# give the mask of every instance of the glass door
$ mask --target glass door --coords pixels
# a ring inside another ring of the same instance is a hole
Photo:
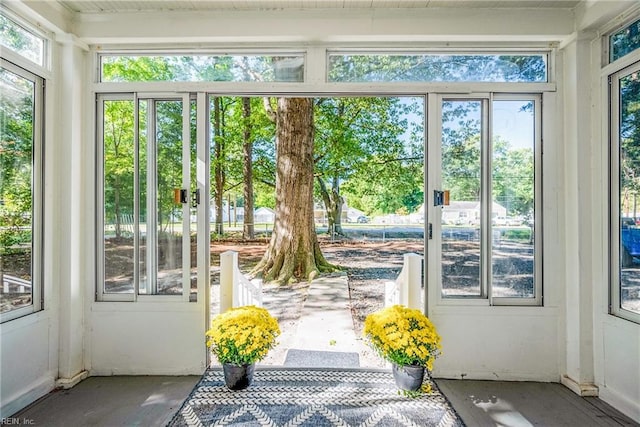
[[[540,278],[539,222],[535,220],[539,214],[540,176],[541,140],[541,99],[540,95],[502,94],[488,94],[475,96],[460,96],[430,95],[431,111],[436,111],[433,117],[429,116],[429,156],[427,189],[429,209],[429,240],[427,244],[429,281],[438,292],[430,294],[441,301],[466,299],[467,304],[474,300],[481,304],[500,305],[539,305],[542,301]]]
[[[102,170],[104,190],[101,195],[103,229],[102,234],[103,246],[102,285],[97,296],[103,300],[136,300],[140,296],[158,295],[171,296],[187,301],[196,290],[196,228],[198,194],[195,179],[196,150],[195,133],[195,103],[191,102],[189,94],[173,94],[164,96],[140,95],[104,95],[99,101],[100,132],[103,143],[103,150],[99,166]]]

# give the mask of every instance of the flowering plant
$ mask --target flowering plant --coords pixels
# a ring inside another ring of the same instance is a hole
[[[395,305],[378,311],[367,316],[364,326],[363,335],[369,340],[369,344],[374,348],[381,357],[397,365],[405,366],[410,365],[423,366],[432,371],[434,359],[439,356],[441,348],[440,337],[431,321],[420,311],[399,305]]]
[[[212,321],[211,328],[206,333],[207,339],[207,346],[213,351],[220,363],[237,365],[252,364],[264,358],[270,349],[274,347],[276,343],[275,339],[280,333],[278,322],[266,309],[254,306],[243,306],[241,307],[233,308],[216,316]]]

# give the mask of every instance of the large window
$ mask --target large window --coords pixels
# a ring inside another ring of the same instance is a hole
[[[547,82],[547,55],[542,53],[524,55],[512,53],[498,54],[456,54],[452,53],[434,54],[403,53],[397,54],[359,53],[330,53],[328,57],[328,81],[333,82]]]
[[[443,99],[441,112],[442,118],[441,161],[443,189],[449,190],[449,202],[442,207],[441,222],[442,238],[442,295],[446,298],[490,298],[492,304],[541,304],[541,278],[538,272],[541,262],[538,241],[535,237],[539,232],[536,220],[537,202],[540,192],[538,174],[541,149],[540,128],[541,124],[540,97],[527,95],[496,95],[489,98]]]
[[[494,304],[542,304],[540,201],[542,91],[550,89],[549,50],[449,52],[353,51],[325,50],[323,55],[309,55],[315,65],[324,65],[324,82],[316,69],[310,82],[317,92],[358,92],[358,83],[373,83],[362,87],[370,98],[337,101],[330,97],[316,102],[316,150],[329,145],[335,152],[319,154],[316,166],[332,170],[326,181],[318,180],[318,218],[331,218],[319,223],[338,234],[349,220],[369,229],[382,227],[382,239],[387,239],[386,228],[389,224],[415,224],[419,233],[433,235],[433,215],[433,196],[423,191],[437,182],[450,192],[450,204],[442,208],[440,246],[436,251],[442,262],[441,276],[428,279],[431,287],[439,287],[445,299],[473,298]],[[186,264],[189,228],[182,228],[189,213],[182,209],[180,191],[190,189],[183,181],[194,149],[184,136],[185,106],[176,93],[166,98],[142,94],[102,94],[98,96],[98,131],[103,149],[98,164],[104,208],[100,236],[104,243],[99,258],[99,299],[133,301],[153,295],[185,294],[188,285],[184,278],[194,266]],[[268,110],[258,97],[265,95],[283,96],[269,82],[305,82],[307,53],[221,55],[158,53],[125,54],[103,51],[98,54],[101,86],[110,91],[119,82],[164,82],[167,89],[184,90],[177,82],[227,82],[210,86],[238,91],[241,97],[211,96],[208,107],[199,106],[199,114],[207,115],[215,144],[210,160],[212,175],[206,178],[212,187],[209,215],[217,235],[223,236],[223,220],[245,211],[245,195],[236,207],[243,169],[237,166],[246,153],[232,155],[230,150],[251,136],[255,172],[266,174],[255,181],[269,185],[274,161],[255,160],[274,151]],[[361,213],[354,217],[328,206],[340,205],[323,193],[329,183]],[[461,96],[444,93],[453,85],[442,85],[439,93],[426,93],[424,82],[463,82],[467,90]],[[393,99],[394,82],[403,82],[429,103]],[[392,104],[403,113],[394,113],[398,121],[376,136],[371,130],[390,116]],[[442,132],[441,138],[429,138],[430,156],[412,147],[421,146],[426,132]],[[271,187],[256,197],[265,209],[275,200]],[[416,172],[415,163],[424,163],[432,177]],[[285,95],[308,85],[286,85]],[[426,115],[426,106],[436,100],[443,101]],[[353,132],[354,123],[367,130],[362,134]],[[183,276],[182,287],[174,286],[179,275]],[[384,149],[398,155],[393,159],[387,158]],[[410,132],[408,122],[421,123]],[[352,107],[354,118],[344,119]],[[362,152],[373,154],[364,162]],[[349,154],[359,161],[347,163]],[[236,164],[234,172],[224,170]],[[245,137],[247,128],[255,133]],[[146,86],[129,84],[129,88]]]
[[[611,313],[640,323],[640,108],[640,61],[614,74],[610,77],[611,97],[611,199],[611,251],[612,257],[611,266],[612,276]]]
[[[609,36],[609,61],[612,62],[640,48],[640,20],[638,20],[617,31]]]
[[[216,81],[231,82],[300,82],[304,80],[304,56],[300,54],[254,55],[201,55],[185,54],[183,55],[163,55],[159,56],[145,55],[104,55],[100,56],[101,82],[112,82],[159,81],[174,82],[212,82]]]
[[[40,66],[44,66],[46,58],[45,54],[46,50],[46,40],[42,37],[30,31],[26,28],[22,26],[15,20],[7,16],[4,11],[0,11],[0,45],[5,48],[34,63]]]
[[[43,83],[42,79],[4,60],[0,60],[0,151],[0,310],[3,322],[41,309],[41,233],[42,143],[42,112]]]
[[[197,243],[191,232],[192,218],[188,197],[195,188],[195,150],[191,136],[195,118],[195,108],[188,95],[172,95],[158,97],[140,97],[128,95],[104,96],[99,98],[98,115],[101,119],[99,128],[103,146],[99,167],[103,170],[102,214],[103,230],[102,263],[104,283],[99,290],[99,299],[134,300],[139,295],[190,296],[192,273],[195,278],[195,266],[191,259],[191,246]]]

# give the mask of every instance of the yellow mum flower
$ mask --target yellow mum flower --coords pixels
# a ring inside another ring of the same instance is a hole
[[[278,322],[266,309],[254,306],[244,306],[231,309],[224,313],[218,315],[211,321],[211,329],[206,331],[207,345],[213,352],[221,363],[250,364],[262,359],[276,343],[275,339],[280,333]]]
[[[441,344],[441,339],[432,323],[420,310],[412,309],[399,305],[394,305],[369,315],[365,320],[363,335],[368,339],[369,343],[378,353],[381,357],[399,365],[417,365],[424,366],[431,370],[433,366],[433,361],[440,354]]]

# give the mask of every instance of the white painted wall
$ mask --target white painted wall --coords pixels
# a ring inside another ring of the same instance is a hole
[[[206,367],[206,348],[204,312],[205,303],[164,302],[124,303],[101,302],[92,304],[91,322],[90,375],[201,375]]]
[[[559,345],[558,310],[538,307],[519,308],[509,307],[436,307],[430,311],[430,317],[436,325],[442,338],[443,354],[435,363],[434,376],[439,377],[459,379],[506,380],[530,380],[556,383],[559,379],[558,355],[564,351]]]
[[[595,337],[601,344],[602,352],[597,354],[602,358],[596,361],[600,368],[600,374],[597,378],[597,384],[599,388],[599,396],[604,400],[636,420],[640,423],[640,325],[607,315],[597,317],[601,323],[598,327]]]
[[[17,411],[31,403],[54,388],[57,377],[57,332],[54,317],[51,310],[47,310],[5,323],[0,328],[0,368],[1,372],[0,399],[1,403],[0,412],[0,418],[9,417]]]
[[[590,251],[593,236],[590,231],[593,220],[592,198],[593,192],[590,182],[592,178],[592,153],[590,145],[591,129],[587,124],[591,123],[591,58],[590,47],[593,34],[581,33],[562,50],[564,55],[563,96],[564,101],[563,128],[565,199],[565,210],[561,220],[563,225],[565,260],[565,315],[564,319],[566,334],[566,370],[563,374],[563,383],[572,388],[578,393],[592,395],[597,393],[593,384],[593,280],[590,266],[593,261]]]

